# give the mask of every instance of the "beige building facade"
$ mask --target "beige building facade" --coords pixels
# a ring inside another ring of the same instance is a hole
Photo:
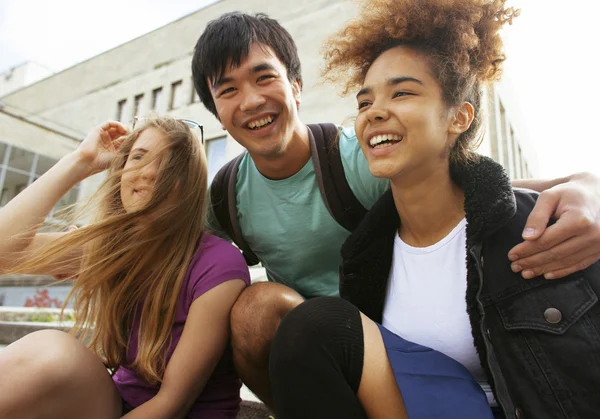
[[[53,74],[53,71],[35,62],[26,62],[9,69],[0,74],[0,97],[4,96],[23,87],[49,76]]]
[[[195,43],[208,22],[224,13],[237,10],[250,13],[263,12],[280,21],[296,41],[301,57],[304,88],[300,113],[305,123],[329,121],[340,124],[351,119],[357,109],[353,97],[340,98],[339,88],[322,83],[319,76],[322,63],[320,51],[323,41],[355,14],[355,3],[351,0],[222,0],[158,29],[54,75],[0,97],[0,186],[2,190],[1,206],[45,170],[49,164],[74,149],[90,128],[108,119],[117,119],[129,125],[135,115],[142,116],[149,113],[168,114],[197,121],[204,126],[209,172],[212,176],[227,161],[242,151],[241,147],[223,131],[218,121],[198,101],[191,78],[191,60]],[[489,121],[481,152],[491,156],[507,168],[511,177],[527,177],[535,174],[534,154],[504,98],[510,93],[497,86],[486,92]],[[82,183],[68,200],[88,196],[95,190],[100,177]],[[19,153],[25,155],[23,164],[16,166],[15,157]],[[15,181],[15,169],[20,170],[21,177]]]
[[[478,152],[491,157],[496,161],[503,165],[510,177],[514,179],[534,177],[538,171],[534,148],[528,138],[525,124],[521,121],[518,103],[513,103],[516,99],[507,79],[485,90],[484,95],[486,122],[484,137]]]

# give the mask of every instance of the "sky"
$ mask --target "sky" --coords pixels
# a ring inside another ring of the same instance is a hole
[[[598,68],[600,61],[600,26],[598,20],[600,13],[600,2],[596,0],[523,0],[511,2],[521,8],[521,15],[515,19],[514,24],[504,31],[505,47],[507,58],[505,73],[520,111],[520,117],[527,129],[527,133],[535,148],[541,176],[561,176],[580,171],[590,171],[600,176],[600,131],[597,127],[600,120],[600,80]]]
[[[505,48],[508,59],[505,65],[505,86],[510,86],[511,96],[510,110],[518,115],[522,132],[527,138],[536,154],[538,177],[554,177],[587,170],[600,176],[600,130],[596,129],[600,116],[600,79],[598,75],[600,31],[599,26],[600,0],[509,0],[508,4],[521,8],[521,15],[504,32]],[[211,0],[106,0],[99,1],[73,0],[0,0],[0,73],[26,61],[35,61],[55,71],[59,71],[166,24],[215,1]]]

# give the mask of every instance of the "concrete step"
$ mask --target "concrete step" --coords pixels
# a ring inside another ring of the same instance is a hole
[[[266,419],[270,418],[272,414],[268,408],[262,403],[253,401],[242,400],[241,407],[240,411],[237,417],[239,419]]]
[[[67,331],[74,325],[73,312],[71,309],[66,309],[63,317],[63,321],[59,321],[61,309],[53,308],[12,307],[0,307],[0,344],[9,344],[19,339],[32,332],[45,329],[54,329]]]
[[[56,281],[51,276],[43,275],[34,275],[13,274],[9,275],[0,275],[0,288],[7,287],[36,287],[40,288],[59,285],[63,286],[72,286],[72,281]],[[252,282],[266,281],[266,270],[262,267],[258,266],[249,268]]]
[[[73,322],[61,322],[63,323],[55,322],[6,322],[0,321],[0,344],[7,345],[33,332],[46,329],[55,329],[67,332],[71,329]]]
[[[19,307],[29,307],[33,306],[40,307],[48,307],[61,308],[66,298],[72,287],[72,281],[57,281],[48,276],[34,275],[6,275],[0,277],[0,306]],[[250,271],[252,283],[267,281],[265,269],[261,267],[252,267]]]
[[[0,322],[59,322],[62,309],[59,308],[48,308],[26,307],[0,307]],[[74,319],[73,309],[68,308],[64,310],[63,316],[63,320],[68,321],[73,321]]]

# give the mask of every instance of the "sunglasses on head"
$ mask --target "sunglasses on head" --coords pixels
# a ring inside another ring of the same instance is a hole
[[[204,144],[204,139],[203,126],[200,124],[194,121],[186,119],[175,119],[184,123],[189,127],[192,129],[196,129],[196,128],[200,130],[200,135],[201,143]],[[151,118],[141,117],[134,117],[133,120],[132,128],[135,128],[135,126],[137,122],[147,120]]]

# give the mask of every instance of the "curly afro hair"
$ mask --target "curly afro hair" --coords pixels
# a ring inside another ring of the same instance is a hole
[[[372,63],[384,52],[397,46],[407,46],[423,54],[428,59],[430,66],[440,85],[445,102],[449,107],[467,101],[475,107],[475,116],[470,128],[459,137],[451,152],[451,159],[469,158],[474,147],[473,140],[480,136],[482,123],[480,108],[482,85],[500,79],[501,66],[505,58],[499,30],[519,14],[519,10],[506,7],[506,0],[363,0],[359,15],[325,43],[324,50],[326,65],[324,72],[326,79],[343,85],[345,94],[360,87]]]

